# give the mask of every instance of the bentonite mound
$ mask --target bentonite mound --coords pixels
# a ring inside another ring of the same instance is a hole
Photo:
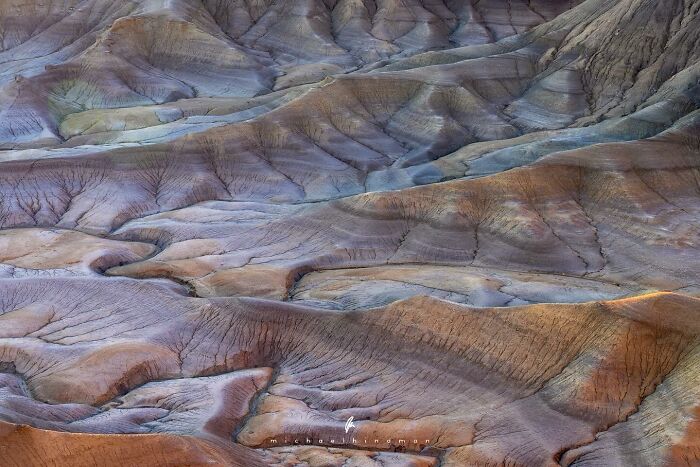
[[[0,465],[5,466],[638,466],[700,465],[700,0],[0,0]]]

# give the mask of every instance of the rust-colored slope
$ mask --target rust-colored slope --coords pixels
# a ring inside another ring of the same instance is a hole
[[[223,447],[192,437],[182,437],[167,435],[113,435],[62,433],[37,429],[26,426],[18,426],[0,421],[0,452],[4,465],[43,466],[84,466],[107,465],[138,466],[147,462],[152,465],[171,466],[180,466],[233,465],[235,457]]]
[[[123,274],[135,277],[171,277],[190,282],[201,295],[256,295],[284,299],[302,274],[332,269],[419,264],[476,266],[586,278],[638,289],[693,289],[698,283],[697,227],[698,163],[694,150],[675,135],[661,139],[631,143],[602,145],[563,153],[531,166],[472,180],[458,180],[398,191],[371,193],[336,201],[296,207],[276,207],[253,203],[209,203],[148,217],[125,225],[116,235],[124,239],[154,242],[164,247],[164,251],[149,260],[109,270],[111,274]],[[668,154],[662,161],[653,156],[660,153]]]
[[[456,465],[514,461],[529,465],[570,458],[569,450],[585,444],[596,447],[595,432],[616,432],[635,419],[656,427],[658,414],[668,414],[663,430],[692,433],[692,422],[673,416],[675,410],[692,410],[694,400],[694,356],[698,351],[697,300],[680,295],[658,294],[618,301],[577,305],[538,305],[510,308],[470,308],[425,297],[398,302],[385,308],[342,314],[255,300],[202,301],[179,297],[157,286],[121,280],[121,289],[133,299],[110,300],[110,286],[85,279],[50,279],[41,288],[37,282],[13,280],[3,283],[3,294],[14,298],[8,308],[51,302],[56,312],[46,324],[32,332],[20,329],[2,339],[1,357],[27,383],[5,386],[17,390],[2,405],[3,416],[70,431],[141,433],[146,432],[197,433],[207,439],[230,439],[254,448],[300,444],[393,451],[399,439],[410,440],[404,449],[425,454],[444,452],[444,461]],[[92,290],[78,300],[52,298],[55,286],[67,291]],[[240,395],[245,392],[257,401],[249,406],[255,411],[242,418],[236,407],[248,407]],[[352,438],[344,436],[343,424],[350,415],[357,417]],[[648,455],[657,460],[671,454],[669,445]],[[251,369],[270,366],[274,371],[259,369],[259,380],[250,385]],[[669,387],[684,397],[672,399],[662,397]],[[612,447],[611,455],[625,456],[625,450]],[[104,314],[107,299],[115,314]],[[44,401],[56,404],[50,412]]]

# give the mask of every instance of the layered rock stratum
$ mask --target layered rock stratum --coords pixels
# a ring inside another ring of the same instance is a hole
[[[556,466],[700,466],[700,0],[0,0],[0,466]]]

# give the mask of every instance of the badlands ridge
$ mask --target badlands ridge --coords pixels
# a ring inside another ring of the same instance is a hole
[[[0,0],[0,462],[3,466],[206,465],[257,466],[669,466],[700,464],[700,0]]]

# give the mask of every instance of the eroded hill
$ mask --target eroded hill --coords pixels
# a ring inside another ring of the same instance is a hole
[[[700,460],[700,320],[700,2],[695,0],[550,1],[500,0],[233,0],[5,1],[0,3],[0,456],[7,465],[295,465],[380,466],[696,465]]]

